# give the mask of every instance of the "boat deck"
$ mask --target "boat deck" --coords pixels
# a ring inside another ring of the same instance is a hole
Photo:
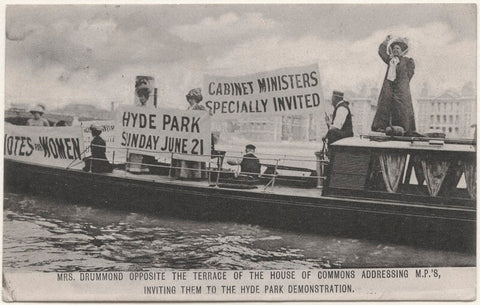
[[[215,181],[213,181],[209,184],[208,180],[183,180],[161,175],[134,173],[122,170],[115,169],[112,173],[102,174],[108,176],[136,180],[170,184],[188,186],[202,188],[210,188],[215,187]],[[258,183],[257,188],[249,189],[241,189],[242,192],[263,193],[280,195],[301,196],[301,197],[318,198],[322,196],[322,189],[316,188],[308,188],[292,187],[281,185],[270,186],[265,189],[265,185],[259,184]]]
[[[24,189],[46,194],[62,194],[67,198],[76,198],[90,192],[92,201],[103,205],[112,206],[123,202],[127,207],[138,208],[138,204],[132,204],[136,199],[145,198],[138,201],[143,204],[143,208],[157,211],[159,203],[193,204],[198,207],[210,204],[229,204],[233,207],[251,207],[282,206],[288,208],[299,208],[314,209],[332,217],[345,218],[345,214],[352,215],[360,212],[363,218],[369,215],[376,217],[409,217],[409,219],[438,219],[442,221],[453,221],[457,223],[476,223],[476,204],[471,200],[462,199],[459,205],[422,202],[415,200],[398,200],[403,194],[390,198],[382,198],[371,196],[353,196],[349,194],[322,195],[322,188],[306,188],[277,184],[273,187],[260,185],[253,189],[238,188],[234,184],[232,188],[215,186],[215,181],[201,180],[181,180],[162,175],[129,172],[122,169],[116,169],[111,173],[91,173],[76,169],[69,169],[5,160],[5,171],[12,189]],[[159,196],[166,200],[158,200]],[[33,185],[31,179],[36,180]]]
[[[281,185],[270,186],[266,188],[263,184],[256,185],[258,188],[248,189],[241,189],[215,186],[215,180],[209,184],[208,180],[192,180],[178,179],[163,175],[132,173],[127,171],[115,169],[112,173],[103,174],[95,174],[98,175],[107,176],[137,181],[144,181],[174,185],[194,187],[200,189],[208,189],[217,188],[227,190],[235,190],[244,193],[250,193],[268,195],[274,195],[293,196],[297,198],[313,198],[317,199],[322,198],[327,200],[332,199],[338,202],[348,202],[352,200],[349,196],[328,196],[322,195],[322,189],[318,188],[311,188],[293,187]],[[355,201],[361,205],[375,203],[376,205],[389,206],[420,207],[428,209],[438,209],[448,211],[468,211],[472,209],[464,206],[442,206],[412,202],[400,202],[396,200],[386,199],[362,198],[355,197]]]

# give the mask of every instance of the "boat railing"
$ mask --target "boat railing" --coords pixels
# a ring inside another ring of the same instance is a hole
[[[445,144],[471,145],[476,146],[476,139],[449,138],[433,137],[429,137],[407,136],[397,136],[375,135],[360,135],[360,139],[361,138],[369,139],[375,141],[388,141],[395,140],[393,141],[412,142],[426,142],[439,141]]]
[[[230,174],[236,177],[252,177],[259,178],[264,184],[264,190],[274,187],[279,178],[286,183],[290,181],[297,182],[302,179],[308,179],[315,182],[317,187],[321,187],[327,177],[323,174],[328,163],[326,159],[318,156],[314,159],[300,156],[296,156],[284,154],[280,155],[270,154],[259,154],[260,165],[266,169],[262,173],[246,172],[240,172],[240,166],[238,160],[246,159],[250,159],[250,157],[243,156],[241,151],[219,151],[213,150],[210,154],[198,155],[185,153],[167,152],[156,152],[152,153],[151,150],[126,148],[115,146],[107,146],[91,144],[84,152],[82,157],[87,157],[91,160],[105,161],[105,159],[93,158],[88,155],[92,146],[105,148],[108,153],[107,160],[117,168],[121,168],[125,165],[125,176],[127,172],[136,173],[144,173],[164,175],[171,177],[175,176],[175,171],[186,170],[193,170],[202,173],[202,178],[207,178],[210,185],[219,186],[221,174]],[[188,161],[192,159],[191,156],[209,159],[209,161],[199,160],[192,162],[199,162],[205,165],[194,169],[182,166],[177,161]],[[143,161],[134,161],[129,158],[130,154],[135,154],[145,156],[155,156],[155,163],[146,163]],[[223,167],[225,158],[232,160],[237,160],[236,165],[236,172]],[[302,175],[292,176],[280,175],[279,171],[286,171],[302,173]],[[82,161],[72,164],[68,168],[73,167]],[[296,162],[298,166],[293,166]],[[305,165],[307,162],[309,166]],[[304,176],[309,173],[310,175]]]
[[[308,159],[305,157],[301,157],[293,155],[284,154],[264,153],[258,153],[258,156],[263,156],[258,159],[273,161],[279,160],[305,162],[312,162],[329,163],[325,160],[312,159]],[[104,147],[108,149],[112,149],[112,160],[117,150],[120,150],[137,153],[140,153],[144,152],[150,155],[171,155],[172,152],[163,152],[159,151],[153,152],[149,150],[137,148],[129,148],[114,146],[107,146],[91,144],[90,146]],[[176,155],[212,157],[211,158],[222,156],[223,155],[213,153],[200,155],[196,154],[174,152],[172,153]],[[245,152],[239,151],[223,151],[227,153],[242,154]],[[229,158],[245,158],[242,156],[229,155]],[[90,152],[90,147],[85,149],[85,154]],[[263,157],[269,155],[275,157]]]

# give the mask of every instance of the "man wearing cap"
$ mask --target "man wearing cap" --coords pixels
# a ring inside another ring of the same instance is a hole
[[[241,161],[237,160],[229,160],[226,162],[230,165],[240,165],[241,173],[257,177],[260,173],[261,171],[261,167],[259,159],[254,155],[256,147],[251,144],[247,144],[246,147],[245,151],[246,153],[243,157]]]
[[[33,116],[33,118],[29,119],[27,122],[27,126],[44,126],[49,127],[50,125],[48,121],[44,118],[42,118],[43,113],[44,114],[45,109],[42,105],[38,105],[36,106],[30,110],[30,112]]]
[[[343,100],[344,94],[343,92],[338,91],[334,90],[332,96],[332,104],[334,109],[331,121],[327,115],[325,118],[326,122],[329,129],[323,140],[328,140],[328,145],[329,145],[343,138],[349,137],[353,137],[353,133],[352,116],[347,101]]]
[[[100,136],[102,131],[100,127],[93,124],[90,127],[91,132],[93,137],[90,148],[91,152],[91,156],[84,159],[85,163],[84,171],[90,171],[96,173],[108,172],[112,172],[112,167],[108,160],[106,156],[106,143]]]

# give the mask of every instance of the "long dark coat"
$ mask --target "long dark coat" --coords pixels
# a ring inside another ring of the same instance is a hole
[[[399,56],[400,60],[396,68],[396,79],[393,81],[387,80],[388,68],[385,77],[378,101],[377,107],[377,111],[372,124],[372,130],[375,131],[381,129],[385,130],[386,127],[390,126],[390,116],[392,121],[392,126],[402,126],[407,134],[416,131],[414,113],[409,83],[414,73],[415,66],[413,58]],[[388,66],[391,59],[387,53],[387,42],[383,42],[379,47],[379,55]]]
[[[111,172],[112,168],[106,156],[106,142],[99,136],[95,136],[91,142],[91,163],[92,161],[91,168],[92,172]]]

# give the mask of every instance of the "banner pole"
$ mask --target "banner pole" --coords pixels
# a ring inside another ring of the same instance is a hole
[[[157,107],[157,98],[158,88],[154,88],[154,105],[156,109]]]

